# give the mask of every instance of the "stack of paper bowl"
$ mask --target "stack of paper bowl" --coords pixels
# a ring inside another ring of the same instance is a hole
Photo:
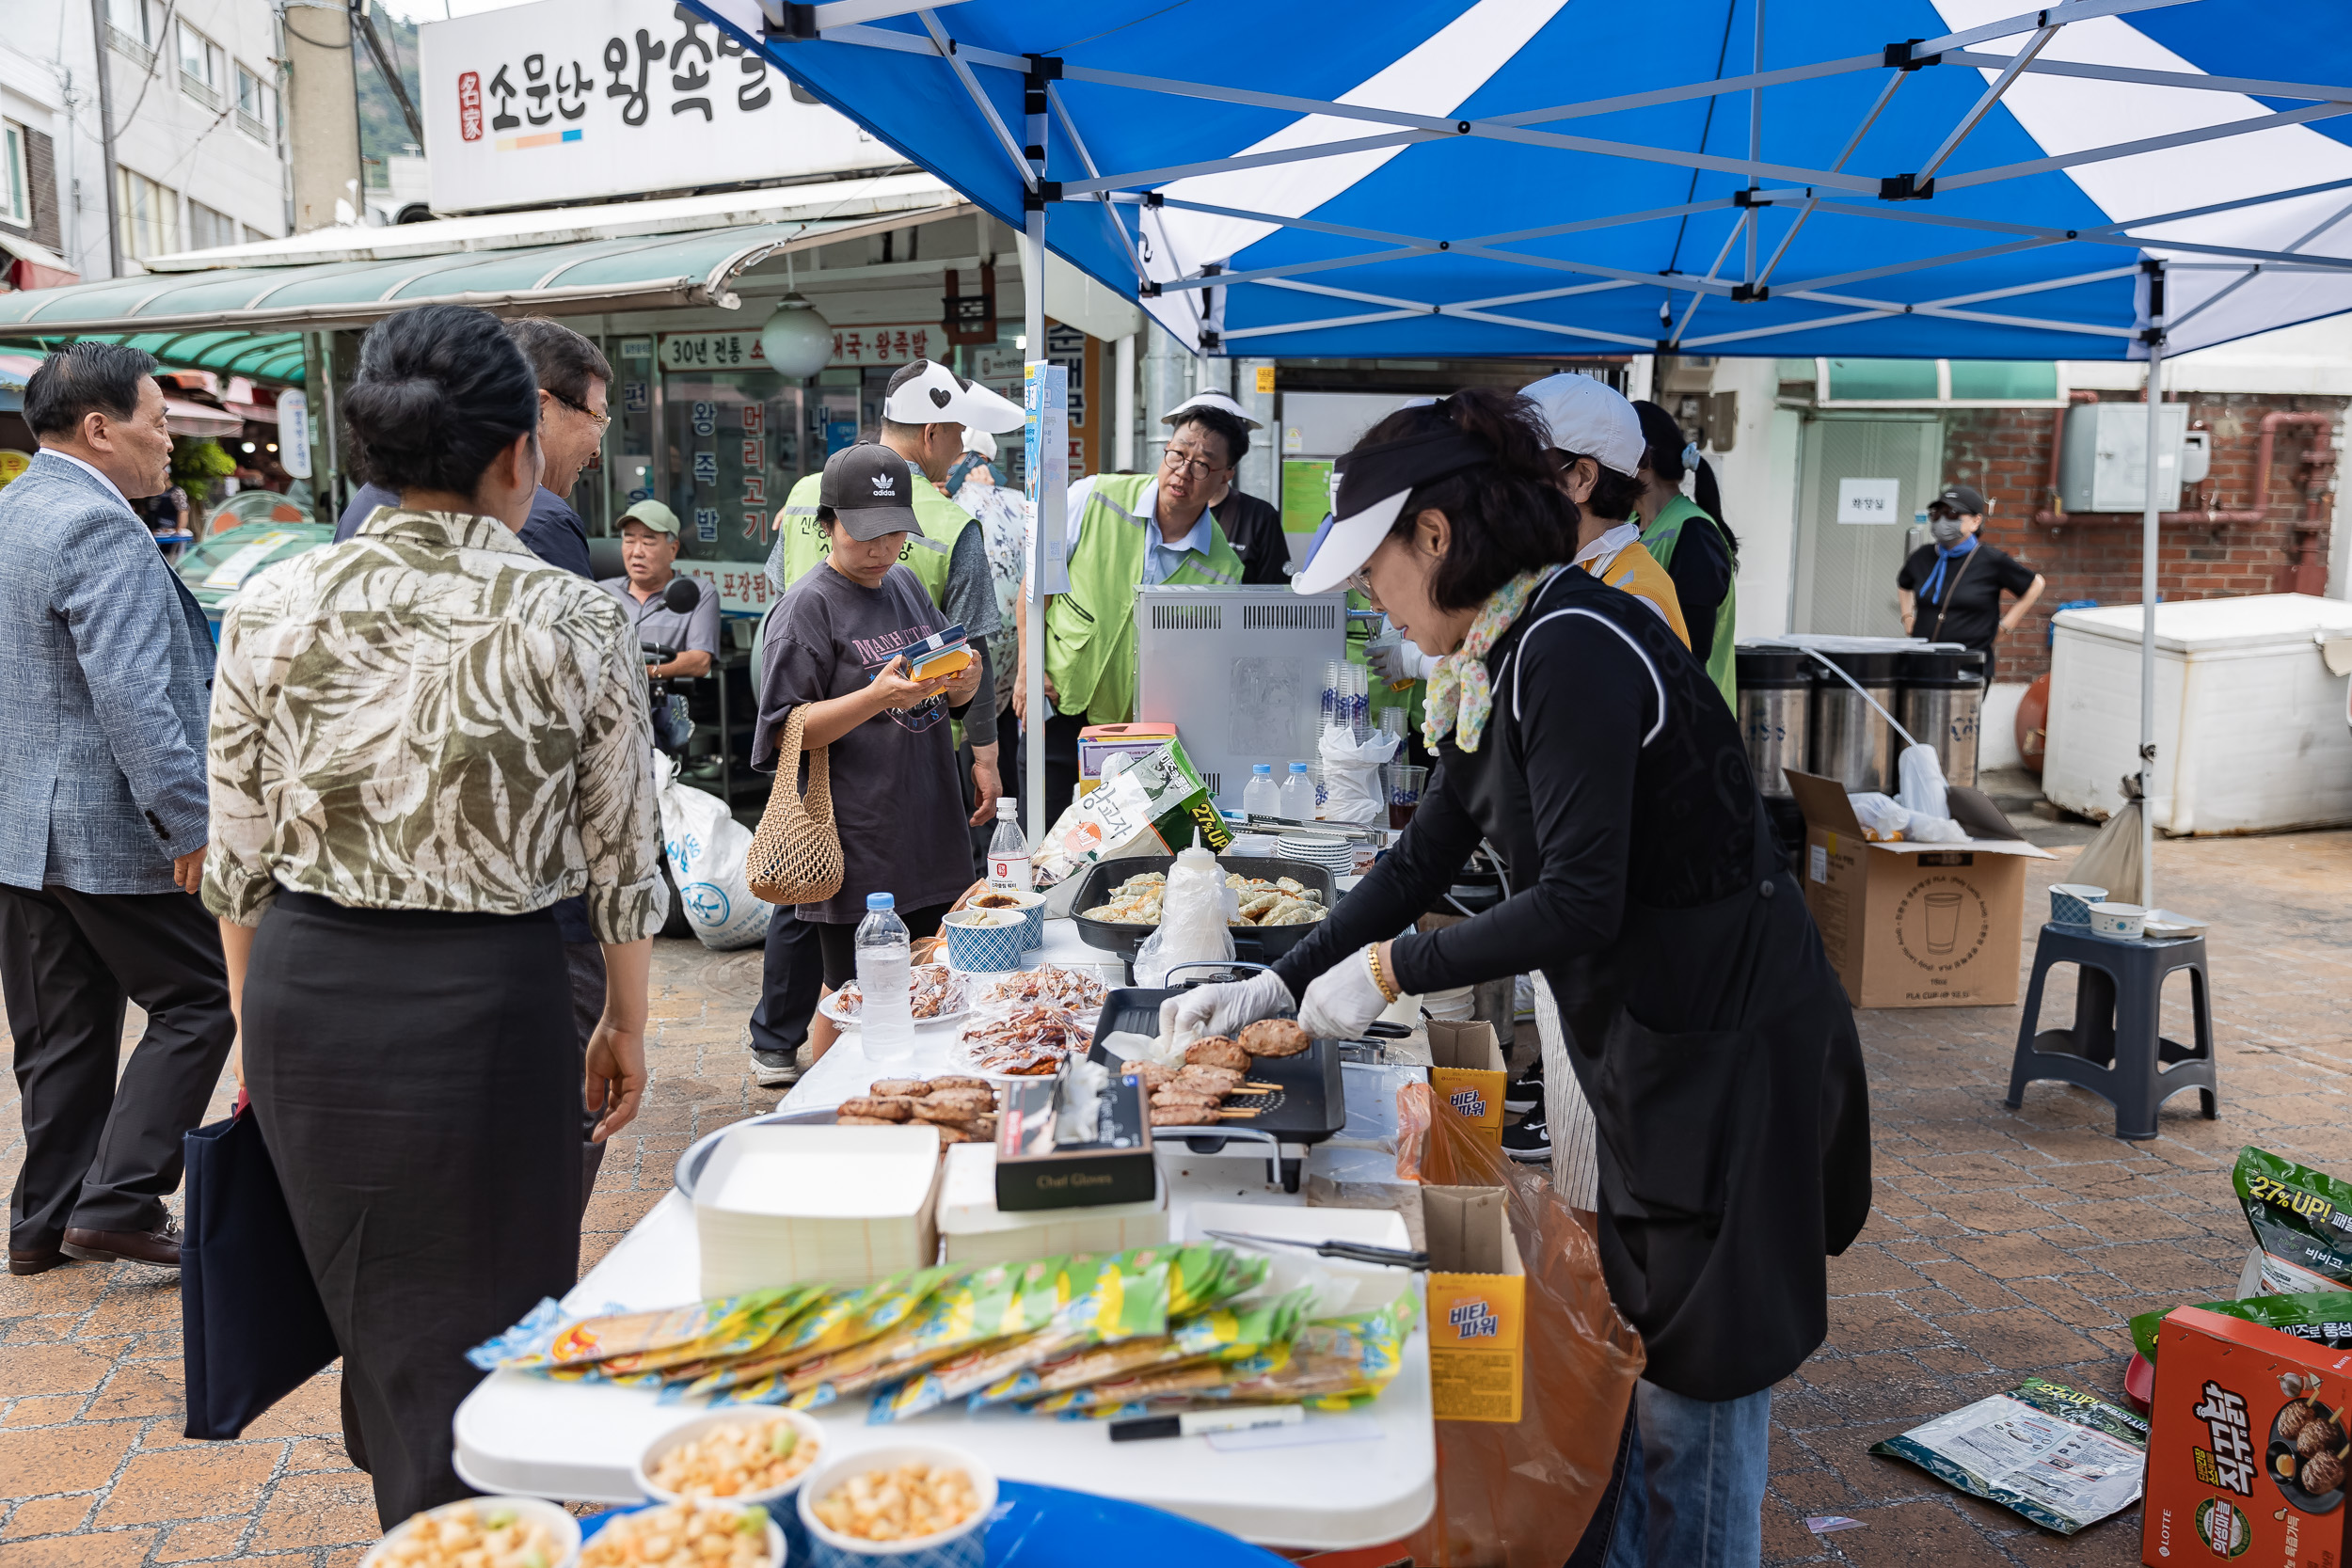
[[[1338,876],[1354,874],[1355,851],[1347,841],[1311,835],[1285,835],[1278,840],[1278,857],[1319,865]]]
[[[937,1242],[933,1209],[939,1164],[939,1137],[929,1124],[902,1126],[744,1125],[730,1132],[709,1159],[693,1193],[702,1297],[713,1299],[810,1281],[858,1286],[936,1261]]]
[[[1019,969],[1028,943],[1027,932],[1032,917],[1039,920],[1041,941],[1041,915],[1025,909],[968,909],[944,916],[943,925],[950,968],[968,974],[1000,973]]]
[[[965,1450],[936,1443],[912,1442],[869,1447],[825,1462],[808,1476],[799,1494],[798,1509],[809,1541],[808,1560],[818,1568],[982,1568],[986,1555],[986,1532],[997,1500],[997,1481],[989,1468]],[[936,1469],[961,1469],[969,1479],[977,1504],[967,1518],[950,1529],[902,1541],[874,1541],[835,1531],[824,1525],[816,1509],[855,1475],[889,1471],[916,1461]]]
[[[1045,895],[1029,891],[992,888],[985,893],[976,895],[966,907],[967,911],[989,909],[1001,911],[1019,910],[1025,917],[1022,939],[1025,951],[1042,946]]]
[[[2107,900],[2108,889],[2087,884],[2057,883],[2049,888],[2053,923],[2084,926],[2090,925],[2090,906]]]

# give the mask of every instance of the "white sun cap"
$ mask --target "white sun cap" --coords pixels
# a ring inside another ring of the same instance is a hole
[[[934,360],[915,359],[892,376],[884,401],[883,417],[895,422],[912,425],[953,423],[993,433],[1006,433],[1021,428],[1025,419],[1023,407],[976,382],[967,381]]]
[[[1162,416],[1161,422],[1172,426],[1188,411],[1204,408],[1214,409],[1236,419],[1248,429],[1253,431],[1263,428],[1263,422],[1250,416],[1237,401],[1224,392],[1212,389],[1200,392],[1174,406]]]
[[[1599,380],[1579,372],[1560,372],[1522,388],[1520,394],[1534,403],[1550,433],[1549,446],[1567,453],[1592,456],[1602,465],[1629,477],[1636,474],[1646,450],[1638,414],[1627,399]]]

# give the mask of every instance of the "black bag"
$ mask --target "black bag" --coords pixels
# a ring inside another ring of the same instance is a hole
[[[187,1438],[233,1440],[262,1413],[329,1365],[341,1354],[329,1320],[312,1279],[257,1118],[246,1107],[225,1120],[184,1133],[185,1188],[181,1275]]]

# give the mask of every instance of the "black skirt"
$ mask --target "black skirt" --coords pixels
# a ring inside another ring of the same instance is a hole
[[[319,897],[282,890],[257,931],[244,991],[243,1036],[246,1083],[342,1353],[345,1441],[354,1463],[372,1473],[380,1522],[388,1529],[414,1513],[471,1494],[453,1473],[452,1422],[457,1405],[482,1377],[463,1352],[512,1324],[543,1297],[564,1295],[576,1280],[580,1197],[581,1061],[558,927],[546,911],[516,917],[348,909]]]

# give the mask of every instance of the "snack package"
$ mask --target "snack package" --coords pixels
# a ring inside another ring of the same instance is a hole
[[[821,1300],[757,1353],[707,1371],[690,1382],[664,1389],[664,1402],[675,1402],[705,1394],[723,1394],[712,1403],[776,1402],[785,1397],[781,1385],[785,1374],[804,1363],[874,1339],[893,1329],[933,1295],[965,1272],[951,1266],[909,1271],[861,1289],[825,1291]]]
[[[1313,1299],[1314,1289],[1303,1287],[1271,1301],[1205,1312],[1171,1323],[1168,1333],[1070,1350],[1001,1379],[971,1396],[970,1408],[1024,1401],[1201,1362],[1237,1360],[1291,1338]]]
[[[2251,1146],[2242,1148],[2233,1172],[2233,1183],[2260,1252],[2260,1294],[2286,1294],[2335,1291],[2352,1288],[2352,1185]]]
[[[1169,854],[1192,845],[1221,852],[1232,839],[1203,782],[1178,740],[1170,739],[1066,809],[1033,853],[1032,869],[1039,890],[1059,883],[1093,861],[1140,855]]]
[[[1419,1317],[1417,1297],[1405,1291],[1375,1311],[1303,1323],[1287,1343],[1274,1343],[1232,1359],[1196,1363],[1051,1396],[1025,1407],[1035,1414],[1080,1414],[1091,1418],[1111,1418],[1200,1402],[1299,1403],[1325,1410],[1345,1409],[1377,1396],[1401,1370],[1406,1344]]]
[[[2352,1348],[2352,1293],[2332,1291],[2251,1297],[2198,1304],[2201,1310],[2254,1323],[2331,1349]],[[2160,1310],[2135,1316],[2129,1323],[2136,1350],[2152,1364],[2156,1359],[2159,1329],[2167,1311]]]
[[[2042,1528],[2068,1536],[2131,1505],[2140,1497],[2146,1470],[2149,1422],[2132,1412],[2065,1386],[2031,1377],[2008,1393],[1991,1397],[1870,1447],[1871,1453],[1906,1460],[1962,1491],[2010,1509]]]
[[[469,1360],[485,1370],[531,1370],[567,1380],[621,1381],[690,1362],[745,1354],[764,1345],[823,1292],[813,1287],[794,1287],[657,1310],[566,1318],[557,1302],[545,1300],[513,1328],[467,1353]]]
[[[1068,1259],[1056,1258],[1024,1262],[1009,1262],[978,1270],[934,1294],[921,1312],[881,1338],[803,1365],[786,1376],[775,1397],[795,1409],[817,1409],[846,1396],[964,1354],[974,1347],[1033,1332],[1049,1321],[1065,1296]]]

